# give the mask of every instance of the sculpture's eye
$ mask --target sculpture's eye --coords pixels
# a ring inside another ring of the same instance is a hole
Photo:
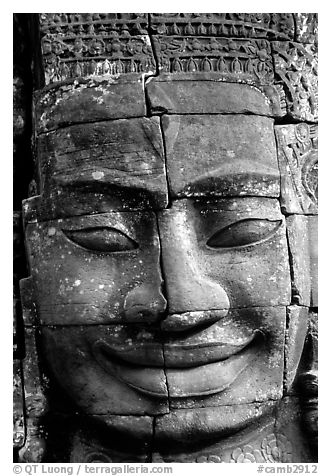
[[[216,232],[207,242],[207,246],[214,248],[225,248],[252,245],[265,240],[273,235],[279,228],[282,222],[281,220],[253,219],[244,219],[246,220],[239,221],[224,228]]]
[[[78,230],[62,230],[69,239],[75,243],[87,249],[95,251],[106,252],[112,252],[129,251],[138,248],[138,244],[122,232],[116,229],[109,227],[95,227],[91,228],[87,228]]]

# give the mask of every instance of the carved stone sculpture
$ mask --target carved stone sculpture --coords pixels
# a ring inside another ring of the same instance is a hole
[[[16,440],[19,462],[314,462],[317,457],[317,173],[316,14],[39,14],[29,18],[30,42],[34,42],[33,150],[34,154],[34,176],[29,197],[23,201],[23,221],[29,273],[19,282],[24,324],[25,354],[20,357],[23,365],[26,420],[16,418],[16,426],[22,421],[24,437]]]

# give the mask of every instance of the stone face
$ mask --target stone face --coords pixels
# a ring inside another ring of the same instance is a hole
[[[202,331],[196,330],[192,337],[181,340],[174,340],[165,346],[165,359],[167,382],[169,393],[171,410],[182,408],[196,408],[258,402],[264,402],[281,398],[282,394],[284,363],[284,348],[286,317],[286,307],[259,307],[229,311],[228,315],[210,327]],[[171,351],[171,346],[177,347],[175,355],[179,356],[175,363]],[[191,367],[186,365],[190,359]],[[192,366],[194,361],[199,367]],[[202,359],[205,364],[201,367]]]
[[[275,87],[272,86],[259,89],[255,87],[244,84],[230,83],[206,80],[175,80],[170,74],[149,78],[146,84],[146,91],[152,113],[165,112],[169,114],[226,114],[230,113],[245,114],[254,114],[279,117],[283,115],[285,111],[282,111],[282,99],[280,91]]]
[[[134,117],[145,116],[146,112],[144,92],[142,79],[130,82],[124,76],[117,79],[92,77],[88,80],[82,79],[70,84],[62,84],[36,92],[34,98],[36,129],[37,134],[74,124]]]
[[[41,170],[41,191],[43,200],[49,216],[68,216],[122,209],[163,208],[167,203],[167,189],[161,132],[158,118],[141,118],[139,119],[120,120],[73,126],[40,136],[38,140],[38,153]]]
[[[157,228],[156,216],[151,212],[115,212],[111,213],[55,220],[36,224],[31,223],[26,226],[29,259],[32,278],[38,304],[39,323],[49,325],[106,324],[122,322],[151,323],[158,320],[165,310],[166,302],[161,289],[163,279],[161,275],[160,260],[160,246]]]
[[[312,216],[292,215],[286,218],[287,233],[288,237],[292,274],[292,293],[297,303],[306,306],[317,306],[317,294],[318,288],[317,277],[317,217]]]
[[[285,305],[290,303],[290,277],[284,225],[282,223],[278,200],[246,197],[234,199],[203,199],[199,200],[185,199],[174,201],[171,208],[160,213],[159,224],[161,243],[163,268],[166,278],[165,284],[169,309],[169,313],[181,313],[189,311],[225,310],[244,307]]]
[[[265,117],[226,114],[228,115],[175,115],[162,117],[162,126],[164,131],[167,168],[171,195],[175,197],[183,197],[207,195],[216,196],[238,196],[245,195],[279,197],[279,176],[273,127],[273,120]]]
[[[24,201],[23,212],[28,268],[15,273],[15,308],[19,310],[18,279],[25,333],[25,356],[22,336],[17,335],[15,356],[23,359],[21,368],[16,365],[16,453],[19,462],[119,463],[176,462],[219,463],[311,463],[317,440],[317,171],[317,61],[316,14],[240,14],[48,13],[28,15],[26,26],[32,42],[25,48],[29,73],[15,74],[15,143],[33,144],[35,173],[15,172]],[[34,91],[33,111],[19,100],[29,96],[32,83]],[[16,264],[19,242],[14,235]],[[34,176],[28,192],[25,184]]]
[[[317,141],[317,126],[304,123],[293,125],[274,126],[278,145],[278,156],[281,175],[281,205],[285,213],[290,214],[317,214],[317,208],[318,192],[317,188],[318,172]]]
[[[114,361],[114,355],[124,355],[123,347],[132,348],[133,344],[126,332],[112,326],[74,326],[72,327],[42,327],[41,332],[43,351],[43,356],[52,376],[84,413],[94,415],[154,415],[168,412],[167,391],[162,359],[162,351],[161,347],[154,349],[152,344],[150,351],[144,356],[144,348],[139,351],[139,337],[135,342],[138,347],[133,350],[131,362],[128,353],[125,357],[126,361],[122,362],[121,357],[116,357]],[[156,359],[153,367],[146,367],[146,361],[150,362]],[[137,364],[141,361],[141,367]]]

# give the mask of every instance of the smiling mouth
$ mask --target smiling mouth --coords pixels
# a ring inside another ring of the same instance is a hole
[[[97,361],[105,371],[117,379],[141,393],[158,398],[184,398],[200,396],[206,396],[221,392],[228,388],[249,365],[256,359],[264,335],[259,331],[253,331],[249,337],[241,339],[190,344],[160,343],[133,343],[129,345],[110,345],[103,338],[94,343],[93,352]]]

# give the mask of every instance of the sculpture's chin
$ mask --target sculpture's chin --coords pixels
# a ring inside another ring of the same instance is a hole
[[[276,400],[258,404],[231,405],[189,409],[172,410],[168,413],[155,416],[156,436],[155,447],[162,448],[164,444],[168,449],[173,448],[175,452],[178,445],[183,448],[220,440],[231,436],[250,427],[254,429],[256,424],[260,419],[268,416],[279,402]],[[108,428],[111,431],[123,433],[128,438],[132,438],[138,440],[147,439],[150,435],[146,426],[137,424],[137,417],[128,415],[124,418],[121,416],[113,416],[105,421]],[[104,417],[98,416],[99,419]]]

